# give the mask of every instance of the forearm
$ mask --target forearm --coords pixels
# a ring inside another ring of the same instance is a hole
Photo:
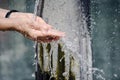
[[[11,14],[10,14],[9,18],[5,18],[5,16],[8,11],[9,10],[1,9],[0,10],[0,31],[12,30],[17,31],[24,35],[30,39],[35,40],[39,42],[50,42],[54,40],[58,40],[60,37],[64,36],[64,33],[56,30],[54,29],[49,25],[42,19],[40,17],[36,17],[36,19],[34,22],[33,18],[33,14],[29,13],[16,12]]]
[[[12,30],[13,26],[13,24],[12,19],[5,18],[6,12],[7,14],[8,10],[2,9],[0,7],[0,31],[11,30]]]
[[[11,19],[1,18],[0,19],[0,31],[3,31],[14,30],[14,25],[16,24],[12,23],[15,21]]]
[[[9,10],[3,9],[0,8],[0,18],[4,18],[6,14],[8,11]]]

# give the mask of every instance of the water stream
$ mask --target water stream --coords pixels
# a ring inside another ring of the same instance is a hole
[[[53,42],[49,44],[44,44],[42,43],[38,45],[39,51],[37,52],[40,52],[38,56],[39,56],[39,64],[42,71],[41,73],[44,77],[43,76],[44,80],[46,79],[46,76],[50,80],[54,79],[59,80],[92,80],[91,68],[92,63],[91,62],[91,55],[90,38],[89,33],[87,29],[87,26],[85,17],[84,13],[78,11],[82,9],[80,3],[79,6],[74,6],[79,3],[81,2],[77,1],[73,3],[72,5],[73,1],[74,0],[68,1],[67,0],[61,1],[60,0],[48,1],[46,0],[44,3],[45,7],[44,5],[43,15],[42,17],[46,20],[47,20],[48,23],[53,24],[53,26],[58,26],[53,28],[66,32],[66,34],[67,36],[56,42]],[[35,6],[35,16],[37,12],[37,6]],[[55,18],[50,18],[54,15]],[[52,5],[53,2],[57,4]],[[56,22],[61,22],[61,24],[60,24]],[[39,3],[37,1],[36,5]],[[77,14],[79,15],[77,16],[74,15]],[[73,8],[72,10],[69,8]],[[64,26],[62,27],[58,27],[60,26]],[[61,16],[59,14],[63,15]],[[51,11],[52,8],[52,13]],[[75,24],[70,24],[73,23]],[[63,27],[64,27],[64,31],[63,28]],[[55,2],[57,1],[57,3]],[[49,4],[47,3],[49,2]],[[62,7],[63,5],[63,9]],[[70,12],[72,13],[69,13]],[[49,14],[50,13],[52,14]],[[74,17],[74,20],[73,18]],[[78,17],[78,20],[77,18]]]

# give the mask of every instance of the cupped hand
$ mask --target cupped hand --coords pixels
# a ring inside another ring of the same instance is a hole
[[[41,18],[37,16],[36,19],[33,19],[33,14],[29,13],[28,13],[14,12],[16,13],[12,13],[10,17],[10,19],[15,19],[15,25],[14,23],[15,27],[15,30],[21,33],[26,37],[27,37],[32,40],[40,42],[49,42],[58,40],[65,35],[65,33],[54,29],[53,27],[48,24]]]

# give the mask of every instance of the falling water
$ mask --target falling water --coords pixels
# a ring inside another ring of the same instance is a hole
[[[39,57],[39,65],[40,65],[42,70],[45,72],[46,72],[50,75],[49,79],[56,78],[57,80],[61,80],[65,79],[68,80],[72,78],[74,80],[79,80],[81,77],[82,79],[81,75],[82,73],[82,77],[85,72],[85,77],[84,75],[83,80],[87,80],[88,79],[86,69],[90,66],[88,66],[88,62],[86,61],[84,57],[86,57],[81,54],[80,50],[81,48],[81,52],[82,50],[84,54],[85,53],[87,52],[83,50],[87,50],[86,49],[88,50],[89,53],[89,49],[87,48],[91,47],[86,45],[89,44],[87,45],[91,45],[88,43],[89,41],[89,35],[85,33],[88,33],[86,27],[86,23],[82,23],[82,24],[84,28],[84,30],[83,28],[79,28],[76,24],[72,26],[76,26],[76,28],[74,27],[69,28],[71,29],[66,28],[66,29],[64,28],[65,31],[67,36],[66,37],[62,39],[57,42],[53,42],[49,44],[40,44],[38,45],[42,47],[39,47],[40,52],[39,55],[39,56],[41,55],[44,57]],[[70,8],[71,7],[73,6],[69,6],[72,3],[68,4],[67,4]],[[37,13],[37,9],[35,8],[36,9],[34,13],[36,14]],[[81,34],[79,30],[81,30],[82,29],[83,29],[82,33]],[[62,29],[57,27],[58,30],[62,30],[63,31]],[[81,61],[83,63],[85,63],[82,65],[81,65]],[[64,19],[62,16],[61,19]],[[82,22],[78,21],[76,22],[80,22],[80,23]],[[81,66],[81,70],[80,68],[80,64]],[[37,1],[36,6],[38,3]],[[72,15],[75,13],[71,14]],[[81,41],[79,40],[82,39]],[[49,47],[47,46],[50,45]],[[85,42],[87,41],[87,43]],[[88,72],[90,72],[89,70]],[[86,76],[87,78],[85,78]],[[52,9],[52,6],[51,7]],[[43,17],[44,19],[44,16]],[[54,23],[54,20],[53,21]],[[79,35],[80,34],[82,35]],[[91,63],[90,64],[91,66]],[[82,70],[84,71],[81,71]],[[90,80],[90,77],[89,79]]]
[[[79,0],[78,1],[70,0],[71,1],[63,0],[64,1],[58,0],[50,1],[46,0],[44,3],[44,9],[42,14],[43,19],[44,19],[50,24],[57,27],[53,27],[55,28],[62,31],[66,32],[66,37],[63,38],[57,42],[53,42],[48,44],[46,43],[42,43],[38,45],[39,51],[37,52],[39,52],[38,56],[41,73],[40,75],[42,74],[44,78],[44,80],[50,80],[54,79],[59,80],[92,80],[92,59],[90,38],[89,33],[87,29],[87,25],[86,20],[84,13],[82,13],[81,8],[82,10]],[[37,9],[34,13],[36,14],[38,9],[36,7],[35,9]],[[39,6],[34,6],[37,7]],[[36,4],[38,4],[37,2]],[[78,5],[79,3],[79,7]],[[55,3],[57,4],[54,4]]]
[[[38,45],[37,40],[34,45],[35,51],[35,58],[34,56],[35,60],[35,76],[36,80],[38,80],[39,79],[38,74],[39,76],[38,71],[39,70],[38,67],[39,67],[38,60]],[[33,19],[36,20],[38,7],[39,5],[39,0],[36,0],[35,5],[34,12]]]

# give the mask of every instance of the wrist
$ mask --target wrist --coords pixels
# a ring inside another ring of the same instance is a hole
[[[0,30],[3,31],[7,31],[11,30],[14,31],[15,29],[15,24],[12,22],[15,20],[3,18],[0,18]]]
[[[3,9],[0,8],[0,18],[5,18],[6,13],[10,10]]]
[[[16,10],[11,10],[7,12],[5,16],[5,18],[9,18],[12,13],[19,12]]]
[[[12,13],[9,17],[10,18],[14,18],[18,19],[21,15],[20,16],[21,12],[14,12],[16,13]]]
[[[9,12],[8,10],[5,16],[5,17],[8,21],[8,25],[9,25],[7,28],[7,30],[10,30],[15,31],[13,30],[17,31],[17,26],[16,28],[17,24],[16,26],[16,19],[18,18],[9,18],[14,16],[16,15],[14,13],[19,12],[16,10],[10,10]],[[12,14],[13,14],[14,14],[13,16]]]

